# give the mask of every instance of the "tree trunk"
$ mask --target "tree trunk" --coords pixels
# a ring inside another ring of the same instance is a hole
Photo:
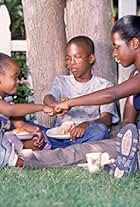
[[[31,70],[32,77],[35,97],[35,101],[41,103],[44,97],[47,93],[50,88],[53,81],[56,75],[66,73],[64,61],[66,40],[64,18],[64,7],[66,2],[66,17],[65,15],[67,38],[68,40],[73,37],[79,35],[86,35],[92,38],[95,43],[96,62],[93,67],[96,75],[99,75],[108,79],[114,82],[116,81],[116,68],[114,63],[113,65],[111,43],[110,39],[111,21],[111,0],[97,0],[99,1],[91,0],[65,0],[33,0],[35,1],[22,0],[24,13],[25,24],[27,37],[28,55],[28,63]],[[38,117],[38,121],[42,124],[49,126],[50,124],[50,119],[47,118],[45,114],[39,113]]]
[[[64,24],[64,11],[65,1],[61,0],[36,0],[30,1],[26,0],[22,0],[24,15],[25,24],[27,39],[28,55],[27,53],[29,67],[31,70],[35,99],[35,103],[42,103],[44,96],[47,94],[56,75],[66,73],[64,61],[65,50],[66,38]],[[37,118],[40,123],[47,126],[51,126],[51,119],[47,117],[45,113],[38,113]]]
[[[69,39],[73,37],[73,36],[82,35],[86,35],[90,37],[94,41],[95,45],[96,62],[93,67],[94,69],[95,74],[105,78],[112,81],[112,82],[116,82],[117,76],[116,68],[116,64],[114,63],[113,62],[112,55],[112,51],[110,37],[110,32],[112,24],[111,5],[111,0],[97,0],[99,1],[91,0],[85,0],[87,1],[81,0],[67,0],[66,7],[66,13],[67,35],[67,39]]]

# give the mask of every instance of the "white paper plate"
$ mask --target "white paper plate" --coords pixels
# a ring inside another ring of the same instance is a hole
[[[69,139],[70,138],[70,134],[63,134],[62,132],[62,128],[60,127],[56,127],[48,130],[47,131],[46,133],[48,137],[50,137],[58,139]]]
[[[29,140],[33,138],[33,134],[32,133],[20,134],[22,133],[19,134],[15,132],[14,133],[19,139],[24,140]]]

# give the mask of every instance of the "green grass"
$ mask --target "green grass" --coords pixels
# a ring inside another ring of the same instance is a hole
[[[102,171],[98,174],[91,174],[86,170],[79,168],[75,167],[69,168],[30,170],[8,169],[4,169],[0,171],[0,207],[66,207],[140,207],[140,174],[138,173],[134,176],[125,180],[119,180],[112,178]]]

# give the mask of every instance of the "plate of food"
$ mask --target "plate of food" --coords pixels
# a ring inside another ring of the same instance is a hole
[[[70,134],[69,129],[72,127],[74,123],[69,121],[70,122],[65,122],[59,127],[55,127],[51,129],[47,130],[46,134],[47,134],[48,137],[56,138],[57,139],[70,139]]]
[[[25,129],[15,129],[14,131],[13,129],[14,135],[15,133],[17,137],[22,140],[29,140],[33,138],[33,134],[29,132],[24,130]]]

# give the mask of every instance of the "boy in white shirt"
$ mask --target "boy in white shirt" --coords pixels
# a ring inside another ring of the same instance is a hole
[[[69,99],[80,96],[112,86],[112,83],[107,80],[100,77],[95,76],[92,71],[92,66],[95,61],[94,43],[89,37],[85,36],[78,36],[73,38],[67,43],[66,48],[66,65],[68,69],[71,74],[58,76],[54,81],[51,89],[49,93],[45,96],[44,100],[44,104],[50,106],[54,106],[64,98],[68,98]],[[59,147],[64,148],[69,146],[73,144],[78,144],[86,142],[93,143],[93,142],[105,139],[109,137],[110,126],[114,123],[118,122],[119,118],[117,112],[116,107],[114,103],[98,106],[94,105],[88,106],[73,107],[68,113],[63,116],[57,116],[55,126],[59,126],[68,121],[72,121],[74,124],[72,128],[70,128],[70,139],[59,140],[56,135],[56,138],[49,137],[49,141],[50,141],[52,145],[52,150]]]

